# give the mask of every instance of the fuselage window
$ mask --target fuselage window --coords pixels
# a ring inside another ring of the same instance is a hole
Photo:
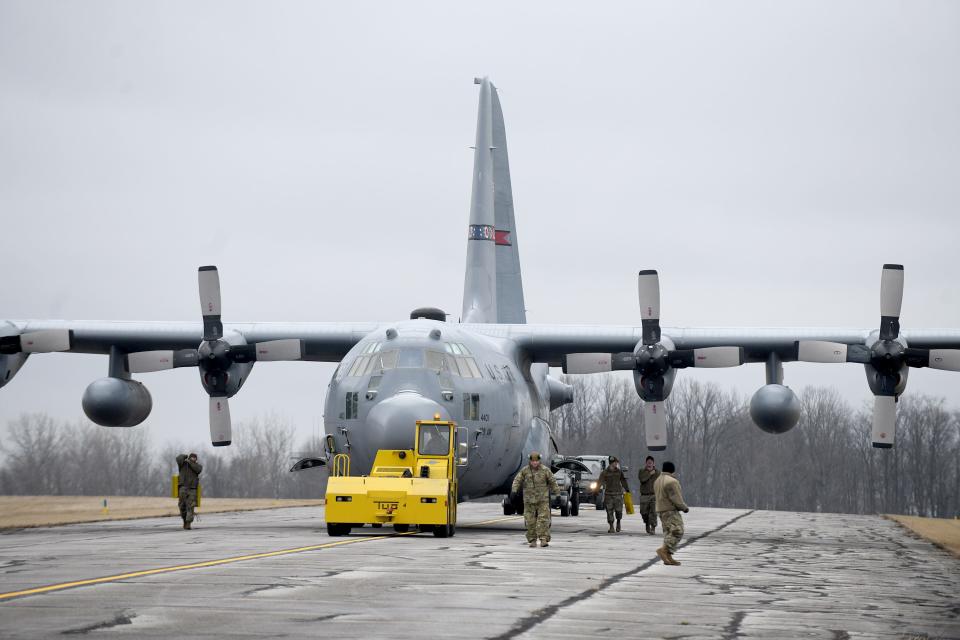
[[[447,346],[448,351],[454,355],[462,355],[462,352],[458,343],[448,343]]]
[[[358,399],[359,393],[355,391],[353,392],[346,392],[345,419],[354,419],[358,418]]]
[[[398,368],[423,368],[423,351],[419,349],[403,349],[399,351]]]
[[[480,398],[479,394],[475,394],[463,393],[463,420],[479,420],[480,412]]]

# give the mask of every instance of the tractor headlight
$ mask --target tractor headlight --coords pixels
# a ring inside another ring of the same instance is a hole
[[[596,482],[591,482],[589,486],[590,490],[596,490],[598,486],[598,483]]]

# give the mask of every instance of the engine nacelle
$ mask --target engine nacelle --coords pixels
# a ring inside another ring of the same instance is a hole
[[[29,354],[21,353],[16,354],[0,355],[0,389],[7,383],[10,382],[23,365]]]
[[[796,425],[800,417],[801,407],[799,400],[791,389],[785,386],[777,384],[768,384],[759,388],[751,398],[750,407],[750,414],[753,421],[759,428],[768,433],[779,434],[787,432]]]
[[[96,380],[87,387],[82,398],[82,407],[88,418],[96,424],[107,427],[130,427],[140,424],[149,416],[152,408],[152,398],[146,387],[138,381],[109,377]]]
[[[566,404],[572,403],[574,399],[573,387],[558,380],[552,377],[548,376],[547,383],[549,394],[549,402],[551,411],[556,409]]]

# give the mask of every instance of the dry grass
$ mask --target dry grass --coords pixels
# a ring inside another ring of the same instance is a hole
[[[0,529],[58,525],[62,524],[168,516],[179,516],[177,500],[169,497],[95,496],[0,496]],[[202,498],[202,507],[196,511],[201,514],[299,506],[315,506],[323,504],[323,500],[278,500],[264,499]],[[107,512],[103,510],[103,499],[107,500]]]
[[[922,537],[928,540],[937,546],[950,552],[960,558],[960,519],[951,519],[929,518],[899,515],[887,515],[886,517],[897,522]]]

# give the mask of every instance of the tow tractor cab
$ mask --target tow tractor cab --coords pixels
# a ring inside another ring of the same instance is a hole
[[[441,420],[438,413],[431,421],[416,421],[414,448],[403,450],[378,450],[369,476],[350,476],[350,459],[345,453],[334,456],[332,473],[328,481],[325,512],[328,536],[348,535],[352,528],[370,524],[374,526],[392,525],[397,532],[407,532],[412,525],[423,531],[432,530],[436,537],[447,537],[455,534],[458,489],[457,482],[457,467],[466,465],[468,452],[465,437],[454,422]]]

